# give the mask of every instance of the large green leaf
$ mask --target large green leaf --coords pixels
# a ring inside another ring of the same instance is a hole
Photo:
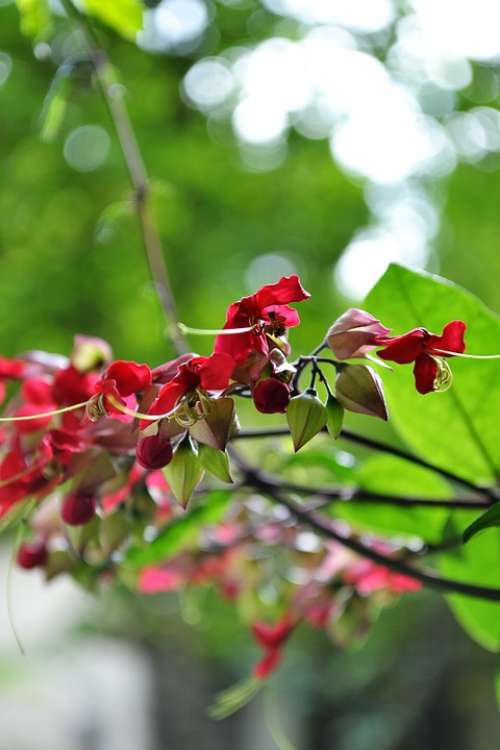
[[[143,18],[143,8],[140,0],[85,0],[85,6],[88,12],[123,36],[130,39],[134,39],[138,31],[142,28]]]
[[[500,531],[492,531],[487,534],[472,538],[467,545],[440,557],[439,566],[441,572],[451,578],[481,585],[499,587],[500,583]],[[500,603],[495,603],[458,595],[449,595],[448,601],[457,619],[467,632],[484,647],[493,651],[500,651]]]
[[[392,422],[405,441],[419,454],[436,464],[477,483],[495,481],[500,465],[500,441],[498,437],[498,426],[500,419],[500,362],[495,360],[470,360],[454,358],[450,361],[455,379],[450,390],[444,393],[418,394],[414,385],[411,365],[394,365],[394,372],[384,372],[384,382],[389,401]],[[417,272],[392,264],[369,295],[364,307],[391,327],[394,334],[402,333],[414,327],[423,326],[438,334],[444,325],[455,318],[467,323],[466,341],[468,352],[476,354],[500,353],[500,319],[471,294],[459,287],[438,277],[421,272]]]
[[[137,569],[148,565],[152,565],[163,561],[170,556],[189,546],[197,541],[200,531],[204,526],[217,523],[222,519],[231,500],[232,492],[220,490],[209,493],[191,510],[168,525],[161,531],[154,541],[145,547],[134,547],[129,550],[125,559],[125,566]]]
[[[442,531],[449,513],[447,509],[440,508],[408,507],[398,507],[385,504],[365,504],[355,501],[335,504],[332,508],[333,514],[346,520],[357,528],[378,533],[408,536],[418,536],[429,542],[439,542],[442,537]],[[365,461],[356,472],[357,482],[362,489],[395,497],[408,496],[425,498],[448,499],[452,494],[449,485],[439,475],[390,455],[376,455]]]
[[[43,36],[50,29],[51,23],[51,17],[48,0],[16,0],[16,4],[21,15],[21,29],[23,34],[36,38]]]

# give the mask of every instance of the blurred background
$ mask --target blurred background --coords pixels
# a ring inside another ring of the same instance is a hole
[[[283,274],[298,272],[313,295],[291,340],[296,352],[309,350],[347,305],[360,302],[391,260],[437,272],[469,288],[497,311],[500,251],[500,6],[496,0],[261,0],[148,0],[144,27],[134,43],[103,30],[106,47],[122,75],[132,118],[154,188],[154,202],[182,321],[194,326],[218,327],[228,302]],[[10,552],[6,543],[1,566],[0,687],[1,750],[208,750],[212,748],[331,750],[491,750],[497,747],[500,725],[495,707],[493,656],[471,643],[452,620],[442,600],[428,593],[408,598],[383,613],[367,640],[340,650],[321,633],[304,634],[295,641],[271,692],[225,722],[213,723],[205,714],[216,692],[246,675],[257,653],[231,607],[209,592],[184,596],[137,597],[111,588],[96,598],[64,580],[46,586],[35,574],[13,573],[12,607],[27,656],[19,655],[6,612],[6,581]],[[75,332],[98,335],[111,342],[116,356],[159,364],[172,355],[164,343],[163,321],[144,259],[127,177],[103,101],[92,87],[80,35],[65,19],[56,0],[50,3],[58,17],[54,36],[33,42],[20,33],[18,12],[12,0],[0,0],[0,351],[7,356],[30,348],[69,353]],[[49,90],[61,99],[56,118],[44,118]],[[69,58],[77,63],[71,77],[55,73]],[[195,346],[207,353],[212,341],[199,339]]]

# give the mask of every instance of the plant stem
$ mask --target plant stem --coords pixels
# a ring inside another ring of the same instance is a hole
[[[486,499],[456,498],[452,499],[434,498],[423,498],[411,496],[393,496],[381,493],[373,492],[359,488],[337,488],[333,489],[303,485],[282,480],[278,477],[259,471],[259,477],[269,485],[274,487],[279,491],[283,490],[300,494],[323,498],[328,501],[321,507],[325,507],[336,502],[363,504],[381,504],[402,507],[409,507],[446,508],[460,510],[481,510],[489,508],[492,504],[492,500]]]
[[[355,433],[347,429],[341,431],[340,438],[371,449],[387,453],[435,472],[453,482],[461,485],[479,494],[486,495],[493,503],[500,498],[494,488],[479,486],[472,482],[449,471],[441,468],[421,458],[394,446]],[[290,434],[288,426],[272,428],[259,428],[243,430],[236,434],[233,439],[253,439],[275,437],[283,437]]]
[[[301,521],[322,535],[330,538],[359,555],[387,568],[392,571],[412,578],[431,588],[443,592],[461,594],[490,601],[500,601],[500,589],[472,584],[451,579],[443,578],[431,571],[424,571],[413,567],[401,559],[389,557],[366,545],[352,535],[340,533],[335,527],[334,523],[317,512],[303,507],[289,498],[273,484],[269,482],[261,472],[248,464],[239,456],[234,456],[245,477],[246,483],[260,490],[274,501],[286,507],[294,517]]]
[[[79,12],[70,0],[60,0],[68,16],[76,22],[83,33],[87,43],[89,55],[94,68],[98,84],[103,96],[116,133],[133,192],[146,258],[153,284],[167,323],[166,334],[178,355],[188,351],[187,341],[179,328],[175,300],[172,290],[167,267],[163,254],[161,241],[152,210],[149,179],[133,128],[125,101],[125,90],[119,80],[116,72],[86,16]]]

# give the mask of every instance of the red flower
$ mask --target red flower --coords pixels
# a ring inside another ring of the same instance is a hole
[[[80,403],[88,400],[94,393],[98,376],[93,373],[83,373],[76,369],[72,364],[66,368],[61,370],[56,374],[54,382],[52,386],[52,395],[56,403],[62,406]]]
[[[288,614],[286,614],[273,625],[260,621],[253,624],[252,631],[254,638],[265,651],[264,657],[254,666],[254,675],[259,679],[266,679],[278,666],[282,657],[282,648],[294,629],[295,625]]]
[[[216,353],[208,357],[194,357],[184,364],[180,365],[174,378],[160,389],[158,396],[148,411],[151,415],[169,413],[183,396],[200,388],[206,391],[216,391],[223,390],[227,387],[234,368],[234,360],[226,353]]]
[[[111,415],[123,419],[123,414],[117,406],[116,402],[129,408],[135,407],[135,399],[134,394],[145,390],[152,384],[152,372],[148,366],[131,361],[117,360],[110,365],[100,380],[96,383],[95,393],[104,395],[105,410]],[[125,399],[131,399],[128,403]]]
[[[26,456],[21,449],[20,439],[16,439],[9,452],[5,454],[0,464],[0,517],[7,513],[14,504],[30,496],[41,497],[48,493],[59,481],[58,477],[51,479],[46,479],[43,474],[44,469],[52,459],[53,453],[48,440],[44,438],[33,455]]]
[[[361,596],[367,596],[379,590],[387,590],[394,594],[401,594],[407,592],[414,592],[418,591],[422,588],[422,584],[418,581],[408,576],[393,572],[384,566],[376,563],[370,560],[359,560],[344,573],[344,578],[345,582],[353,586]]]
[[[252,396],[256,409],[262,413],[285,413],[290,399],[290,389],[287,384],[275,377],[272,377],[260,380],[252,390]]]
[[[0,404],[4,399],[6,390],[4,382],[5,380],[14,379],[20,379],[23,377],[25,369],[25,364],[22,360],[10,359],[0,356]]]
[[[253,352],[267,357],[270,349],[267,335],[283,336],[288,328],[297,326],[300,321],[298,313],[287,304],[291,302],[299,302],[309,298],[310,294],[304,290],[297,275],[282,277],[278,283],[266,285],[253,295],[245,297],[228,307],[224,329],[241,328],[255,326],[254,330],[239,334],[219,335],[215,342],[215,352],[228,352],[240,366]]]
[[[459,354],[464,352],[465,348],[464,336],[466,325],[463,321],[452,321],[445,326],[441,336],[433,334],[424,328],[416,328],[403,335],[396,337],[381,337],[377,338],[377,344],[386,347],[377,353],[381,358],[401,364],[415,362],[414,372],[417,389],[422,395],[440,389],[440,379],[443,374],[448,375],[449,371],[442,358],[451,356],[455,353]]]
[[[110,379],[115,381],[117,389],[123,398],[144,390],[152,384],[152,374],[150,368],[145,364],[141,364],[131,361],[117,360],[110,365],[102,379]]]

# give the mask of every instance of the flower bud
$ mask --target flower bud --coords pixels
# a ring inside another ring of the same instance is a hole
[[[25,569],[30,569],[43,566],[47,559],[47,550],[45,542],[42,539],[37,541],[29,542],[25,542],[20,545],[17,554],[17,562],[19,566]]]
[[[165,476],[172,492],[177,500],[185,507],[187,504],[194,490],[203,476],[203,467],[190,439],[186,436],[177,447],[170,462],[164,470]]]
[[[350,308],[332,324],[328,332],[326,340],[330,349],[339,360],[360,357],[365,357],[368,352],[375,347],[377,338],[388,334],[390,330],[381,324],[380,321],[365,311],[355,308]]]
[[[318,397],[315,390],[311,388],[299,395],[291,399],[287,411],[287,419],[296,452],[325,427],[327,420],[327,411],[324,405]]]
[[[344,409],[340,402],[332,395],[329,395],[326,403],[327,415],[327,429],[329,433],[334,439],[338,438],[341,432],[342,428],[344,413]]]
[[[290,390],[287,384],[274,377],[270,377],[258,382],[252,391],[252,396],[256,409],[262,413],[285,413],[290,400]]]
[[[199,456],[201,464],[211,474],[224,482],[232,483],[233,481],[230,472],[229,460],[227,452],[219,450],[207,445],[201,444],[199,447]]]
[[[169,439],[158,435],[142,438],[138,443],[136,451],[136,457],[139,464],[145,468],[151,470],[159,469],[166,465],[171,461],[173,453],[172,446]]]
[[[94,496],[81,492],[77,492],[67,496],[64,500],[61,509],[61,515],[64,522],[69,525],[74,526],[79,526],[88,523],[94,516],[96,512],[96,501]]]
[[[80,372],[84,373],[100,369],[111,361],[112,357],[112,351],[110,345],[102,339],[95,337],[80,335],[75,336],[73,350],[71,356],[71,362],[74,368]]]
[[[380,418],[384,420],[388,420],[387,406],[385,400],[381,379],[371,367],[363,365],[350,365],[344,368],[336,380],[336,398],[344,408],[350,411]]]

